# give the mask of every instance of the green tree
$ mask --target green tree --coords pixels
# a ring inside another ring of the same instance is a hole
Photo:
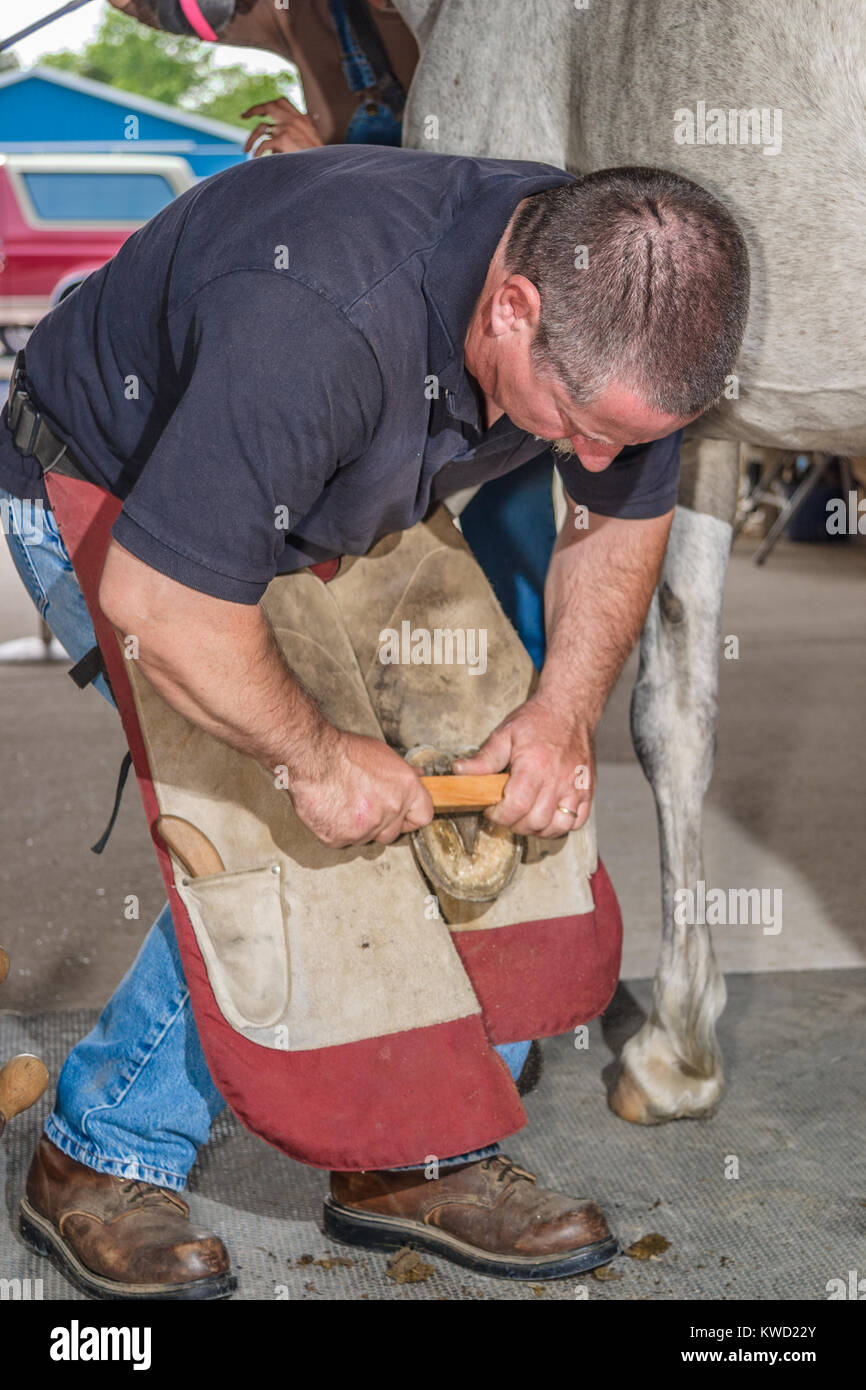
[[[242,127],[240,112],[281,92],[297,100],[300,90],[296,70],[288,63],[286,73],[278,76],[249,72],[241,63],[219,68],[215,63],[213,49],[194,38],[187,38],[152,30],[116,10],[107,7],[95,38],[79,52],[64,50],[40,56],[39,65],[50,66],[190,111]]]
[[[240,113],[251,106],[274,98],[279,95],[286,95],[298,105],[301,100],[301,86],[293,68],[288,68],[285,73],[274,75],[247,72],[241,64],[214,70],[214,83],[207,83],[207,90],[213,89],[209,97],[204,89],[194,108],[198,114],[235,125],[245,125],[250,129],[255,122],[242,123],[239,119]]]

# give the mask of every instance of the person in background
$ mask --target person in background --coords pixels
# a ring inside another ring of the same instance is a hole
[[[307,111],[305,115],[284,95],[250,107],[241,118],[263,117],[248,138],[245,149],[253,154],[290,153],[328,143],[401,144],[403,104],[418,57],[417,44],[397,12],[381,0],[323,0],[309,0],[306,4],[293,6],[288,20],[290,55],[300,74]]]

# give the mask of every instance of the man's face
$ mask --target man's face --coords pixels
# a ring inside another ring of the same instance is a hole
[[[627,388],[613,382],[590,405],[574,406],[565,389],[554,380],[538,376],[530,362],[520,370],[505,369],[499,373],[494,397],[514,424],[540,438],[550,440],[559,453],[576,454],[587,471],[600,472],[607,468],[623,447],[666,437],[686,423],[682,418],[659,413],[647,406]]]
[[[541,309],[535,287],[522,276],[511,275],[486,288],[470,323],[465,346],[465,362],[487,398],[488,406],[504,412],[518,427],[542,439],[550,440],[562,453],[575,453],[588,471],[602,472],[624,447],[663,438],[690,421],[659,412],[646,405],[626,387],[613,382],[589,405],[577,406],[556,379],[538,373],[531,355],[531,346]]]

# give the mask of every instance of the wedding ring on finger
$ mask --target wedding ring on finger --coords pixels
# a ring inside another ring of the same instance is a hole
[[[576,818],[579,812],[563,805],[559,804],[557,806],[557,810],[572,817]]]

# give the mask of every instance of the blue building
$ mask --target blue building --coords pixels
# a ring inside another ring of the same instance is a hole
[[[244,159],[244,131],[224,123],[195,115],[150,99],[49,67],[0,72],[0,153],[134,153],[175,155],[186,159],[196,177],[206,177]]]

